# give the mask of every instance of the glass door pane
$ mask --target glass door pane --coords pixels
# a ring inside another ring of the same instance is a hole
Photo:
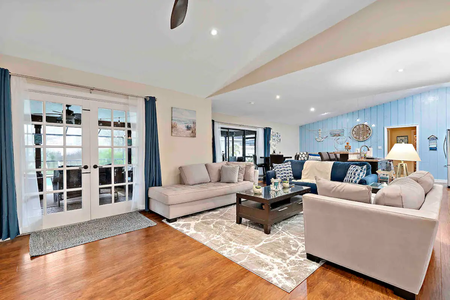
[[[30,104],[32,124],[25,128],[25,143],[26,163],[30,175],[26,178],[35,178],[30,174],[35,173],[38,185],[39,197],[43,216],[44,228],[59,226],[90,220],[89,194],[85,185],[90,181],[83,180],[89,178],[89,169],[83,174],[83,166],[89,166],[89,157],[86,150],[89,146],[88,128],[89,123],[86,113],[83,109],[83,100],[60,96],[30,93]]]

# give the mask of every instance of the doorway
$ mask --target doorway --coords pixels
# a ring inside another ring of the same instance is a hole
[[[35,173],[37,176],[29,176],[29,180],[34,178],[37,182],[43,228],[51,228],[129,212],[133,209],[133,195],[137,165],[143,163],[138,161],[137,124],[137,111],[130,111],[130,107],[127,103],[98,101],[69,95],[31,92],[29,102],[31,121],[29,134],[26,138],[27,167],[30,173]]]
[[[386,136],[385,134],[386,140],[386,152],[385,156],[388,154],[394,145],[394,144],[399,143],[412,144],[417,152],[418,150],[417,138],[418,132],[418,125],[410,125],[408,126],[404,126],[386,127]],[[411,173],[417,171],[418,166],[418,162],[407,161],[408,172]],[[394,169],[397,170],[398,164],[402,161],[393,161]]]

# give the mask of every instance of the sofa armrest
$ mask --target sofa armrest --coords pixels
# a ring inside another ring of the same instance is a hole
[[[254,173],[254,183],[255,185],[259,185],[259,171],[256,167]]]
[[[358,184],[365,185],[369,185],[378,181],[378,175],[376,174],[371,174],[361,179]]]
[[[267,185],[271,185],[271,180],[272,178],[276,178],[276,172],[274,170],[270,170],[266,172],[266,183]]]
[[[423,211],[369,204],[310,194],[304,194],[303,200],[306,252],[413,293],[418,294],[423,282],[428,266],[433,248],[438,226],[438,218],[435,213]]]

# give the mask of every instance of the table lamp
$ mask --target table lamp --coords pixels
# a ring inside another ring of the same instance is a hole
[[[406,176],[409,176],[408,172],[407,165],[404,161],[421,161],[421,160],[413,145],[412,144],[396,143],[392,148],[386,157],[386,159],[395,160],[399,160],[402,162],[398,164],[397,173],[397,178],[401,177],[402,173]]]

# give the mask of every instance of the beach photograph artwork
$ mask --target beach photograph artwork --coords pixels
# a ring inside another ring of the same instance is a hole
[[[171,126],[172,136],[179,137],[196,137],[196,111],[192,110],[178,108],[172,107],[172,119]]]

